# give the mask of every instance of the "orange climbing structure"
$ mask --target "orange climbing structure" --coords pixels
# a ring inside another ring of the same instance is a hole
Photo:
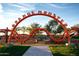
[[[12,42],[10,41],[13,40],[12,38],[14,37],[14,41],[15,40],[18,42],[23,43],[28,40],[33,36],[34,33],[35,35],[38,30],[43,31],[45,31],[47,34],[51,39],[52,40],[57,43],[62,42],[66,39],[67,39],[69,45],[70,43],[70,36],[68,31],[66,27],[68,25],[63,23],[64,21],[62,18],[61,20],[59,16],[56,16],[56,14],[52,14],[51,12],[43,11],[39,11],[35,12],[33,11],[28,13],[26,14],[28,15],[23,15],[22,18],[17,18],[19,19],[14,22],[16,23],[12,25],[11,34],[9,35],[8,42],[8,43]],[[50,32],[43,28],[37,28],[32,31],[30,32],[32,33],[30,33],[28,38],[22,38],[22,35],[18,34],[16,31],[17,26],[24,20],[28,20],[26,19],[32,16],[38,16],[36,15],[40,15],[49,17],[53,19],[58,23],[61,25],[64,30],[64,33],[62,37],[58,38],[58,39],[53,36],[52,36]]]

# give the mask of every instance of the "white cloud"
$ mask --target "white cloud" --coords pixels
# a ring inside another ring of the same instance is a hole
[[[12,11],[14,10],[9,10],[9,12],[1,13],[3,12],[2,8],[3,8],[1,4],[0,5],[0,29],[5,29],[7,26],[10,30],[12,28],[12,24],[14,24],[14,21],[19,19],[17,18],[20,17],[24,14],[23,13],[19,13]],[[25,7],[19,6],[20,8],[24,8]]]
[[[22,11],[31,10],[35,10],[35,9],[34,5],[28,4],[11,4],[11,5],[16,7],[20,9]]]
[[[64,6],[60,6],[55,4],[48,4],[51,6],[55,8],[59,9],[66,8]]]
[[[0,15],[0,19],[3,19],[4,17],[1,13]]]
[[[9,12],[5,15],[1,14],[0,15],[0,29],[5,29],[7,26],[10,30],[12,27],[12,23],[13,25],[16,19],[17,21],[19,16],[20,17],[23,15],[19,13]],[[6,16],[7,15],[9,16]]]
[[[3,15],[0,15],[0,29],[5,29],[7,27],[11,28],[11,24],[13,20],[5,18]]]
[[[9,12],[5,12],[5,15],[1,14],[0,17],[0,26],[1,24],[0,28],[7,28],[5,27],[11,28],[13,26],[11,25],[15,23],[13,22],[19,18],[17,17],[21,17],[23,13],[19,13],[12,11],[14,10],[9,10]],[[11,5],[18,8],[22,11],[29,10],[35,10],[35,6],[32,4],[9,4]],[[56,8],[60,8],[60,7],[53,4],[53,6],[51,3],[51,7],[52,6]],[[0,3],[0,10],[2,10],[2,5]]]
[[[3,11],[3,9],[1,8],[3,8],[1,3],[0,6],[0,13],[4,12]]]
[[[4,29],[8,27],[10,30],[12,28],[12,24],[16,24],[13,22],[17,19],[15,18],[10,18],[8,19],[4,19],[0,20],[0,29]]]

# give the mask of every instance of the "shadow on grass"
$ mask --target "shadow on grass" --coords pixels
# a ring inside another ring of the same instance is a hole
[[[27,51],[30,46],[13,46],[11,47],[6,47],[0,48],[0,56],[22,56],[23,55],[25,51]]]
[[[51,53],[55,56],[64,56],[66,55],[59,53],[61,52],[56,52],[58,53]]]
[[[75,56],[79,56],[79,48],[77,48],[75,49],[74,47],[73,52]]]

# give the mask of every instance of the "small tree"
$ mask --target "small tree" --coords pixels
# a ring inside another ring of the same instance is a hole
[[[26,27],[24,26],[20,27],[18,27],[17,26],[16,31],[22,31],[23,33],[23,35],[26,31]]]
[[[56,31],[57,33],[61,33],[63,30],[64,32],[64,30],[61,25],[59,25]]]
[[[24,26],[22,27],[21,28],[22,33],[23,31],[23,35],[26,31],[26,27]]]
[[[54,33],[54,34],[59,33],[60,33],[64,30],[61,25],[60,25],[54,20],[50,20],[46,26],[45,27],[48,31]]]
[[[21,27],[17,27],[16,30],[16,31],[20,31],[21,29]]]
[[[40,24],[34,23],[33,24],[32,23],[30,27],[27,27],[27,31],[30,33],[36,28],[40,28],[42,26]],[[37,31],[36,35],[41,35],[43,33],[41,31]]]
[[[45,28],[50,32],[51,32],[55,33],[56,27],[58,24],[55,20],[51,20],[47,23],[49,24],[46,24]],[[54,29],[54,30],[53,31],[53,29]]]

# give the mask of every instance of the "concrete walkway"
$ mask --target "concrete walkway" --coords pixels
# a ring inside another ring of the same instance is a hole
[[[33,46],[29,48],[28,51],[25,52],[23,56],[52,56],[52,54],[48,47],[49,46]]]

